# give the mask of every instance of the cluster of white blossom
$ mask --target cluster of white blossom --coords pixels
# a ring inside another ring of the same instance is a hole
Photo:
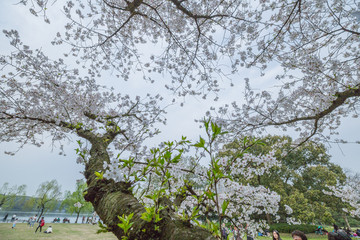
[[[285,208],[286,213],[288,214],[292,214],[293,213],[293,209],[289,206],[285,204],[284,206]]]
[[[141,151],[141,143],[145,138],[150,137],[158,132],[154,127],[154,123],[165,123],[164,112],[158,104],[163,100],[160,95],[153,96],[149,94],[144,97],[132,97],[115,93],[113,89],[108,89],[97,84],[91,75],[84,74],[80,75],[78,69],[71,69],[65,64],[63,59],[51,60],[40,50],[32,50],[21,42],[18,32],[13,30],[4,32],[15,49],[10,56],[1,56],[0,64],[3,73],[0,79],[2,97],[0,101],[0,118],[4,120],[12,120],[11,127],[2,125],[0,129],[1,134],[0,141],[17,141],[24,144],[29,143],[39,146],[43,144],[43,140],[37,137],[46,131],[52,135],[54,141],[60,141],[69,137],[67,133],[80,129],[89,130],[98,135],[105,134],[110,128],[120,132],[112,145],[118,150],[132,152]]]
[[[53,44],[70,43],[73,48],[73,54],[79,57],[94,76],[99,75],[101,71],[116,69],[122,79],[129,79],[132,70],[143,72],[145,79],[152,81],[160,74],[169,74],[171,81],[165,84],[170,90],[178,92],[180,97],[188,94],[201,95],[206,98],[210,91],[219,92],[219,79],[229,79],[232,86],[236,79],[233,74],[243,67],[258,67],[263,75],[268,67],[280,63],[273,85],[279,87],[257,93],[251,89],[251,85],[247,82],[246,100],[244,104],[233,103],[231,107],[222,107],[217,111],[232,132],[261,130],[269,124],[286,130],[289,126],[299,132],[299,136],[303,141],[317,134],[320,138],[325,131],[335,134],[343,116],[357,117],[359,78],[359,25],[355,13],[358,9],[356,2],[349,0],[318,1],[306,0],[299,0],[291,2],[271,0],[246,1],[240,0],[212,1],[204,3],[194,0],[185,1],[173,0],[109,1],[93,0],[86,4],[79,0],[69,0],[64,7],[64,12],[69,20],[65,27],[65,34],[59,33]],[[33,14],[46,16],[47,0],[38,2],[23,0],[23,4],[29,4]],[[149,46],[154,46],[150,54],[143,50]],[[245,81],[249,82],[249,77],[245,76]],[[159,43],[163,48],[156,48]]]
[[[324,193],[329,195],[333,195],[339,198],[345,203],[349,204],[349,208],[345,208],[342,210],[349,213],[353,216],[359,217],[360,215],[360,186],[358,182],[348,182],[343,186],[328,186],[328,187],[330,191],[324,191]]]
[[[266,171],[275,166],[281,166],[280,162],[276,159],[275,154],[275,150],[273,150],[268,153],[263,155],[257,156],[254,155],[250,153],[244,153],[242,157],[233,163],[231,165],[231,174],[234,175],[240,174],[246,178],[254,177],[252,176],[256,175],[263,175]]]
[[[287,217],[289,218],[286,218],[287,223],[290,224],[297,225],[301,224],[301,221],[292,217]]]
[[[80,202],[76,202],[74,205],[74,207],[79,209],[83,206]]]
[[[221,118],[230,131],[263,131],[265,127],[271,125],[285,130],[292,128],[299,132],[299,142],[305,141],[309,138],[314,136],[318,139],[338,134],[336,130],[341,123],[341,118],[347,116],[358,117],[357,113],[360,81],[359,66],[359,58],[360,50],[359,45],[360,25],[353,13],[359,10],[354,1],[343,0],[335,1],[312,1],[294,1],[290,3],[279,1],[261,1],[259,11],[268,12],[259,17],[266,22],[254,27],[258,30],[254,40],[257,46],[246,52],[244,59],[253,59],[250,66],[257,65],[262,71],[276,63],[280,63],[281,67],[277,65],[277,73],[271,90],[266,89],[253,90],[249,79],[247,78],[246,102],[241,104],[235,102],[230,106],[219,108],[217,112],[211,113]],[[263,24],[267,27],[259,28]],[[272,85],[266,85],[267,89]]]
[[[245,185],[226,179],[218,183],[222,186],[219,193],[219,205],[222,205],[223,201],[230,200],[228,208],[228,214],[231,216],[235,216],[240,219],[244,220],[250,220],[250,216],[253,214],[259,214],[266,213],[275,215],[277,213],[279,206],[280,196],[275,192],[273,192],[266,188],[262,186],[255,187],[250,185]]]

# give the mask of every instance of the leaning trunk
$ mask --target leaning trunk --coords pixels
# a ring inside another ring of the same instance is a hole
[[[86,165],[85,172],[85,176],[87,180],[88,189],[85,197],[86,201],[91,202],[96,212],[107,227],[119,240],[125,234],[118,225],[119,221],[118,216],[127,215],[135,213],[131,221],[134,223],[129,233],[128,239],[148,240],[152,239],[167,240],[213,240],[217,239],[211,233],[204,229],[189,224],[179,220],[175,220],[166,212],[161,213],[162,220],[156,224],[152,222],[147,222],[141,219],[141,215],[145,212],[143,205],[136,199],[129,188],[131,187],[128,183],[122,182],[116,182],[111,179],[97,179],[94,172],[104,172],[103,165],[104,161],[109,162],[109,156],[106,149],[110,141],[104,141],[104,139],[91,135],[79,134],[89,140],[92,145],[90,152],[90,158]],[[157,226],[159,230],[154,230]]]
[[[40,208],[38,208],[38,212],[37,212],[36,216],[39,216],[40,213]],[[37,218],[37,222],[39,222],[39,217]]]
[[[79,222],[78,221],[80,211],[79,213],[78,211],[77,216],[75,223]]]
[[[40,222],[42,216],[44,211],[44,208],[41,208],[40,214],[37,216],[39,216],[37,222]]]

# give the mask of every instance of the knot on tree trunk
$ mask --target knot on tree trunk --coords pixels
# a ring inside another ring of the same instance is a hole
[[[87,189],[87,193],[84,196],[85,200],[96,204],[96,202],[104,196],[110,193],[115,192],[121,192],[127,194],[131,194],[131,190],[130,189],[131,185],[130,183],[122,182],[116,182],[112,179],[100,179],[102,180],[97,180],[95,184],[91,186]]]

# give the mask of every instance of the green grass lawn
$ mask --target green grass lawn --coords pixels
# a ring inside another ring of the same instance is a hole
[[[40,233],[39,231],[34,235],[35,227],[31,228],[25,223],[18,223],[15,229],[11,229],[12,225],[11,223],[0,223],[0,240],[30,240],[43,239],[66,240],[116,240],[117,238],[111,233],[106,233],[96,234],[96,232],[99,228],[95,225],[85,224],[62,224],[64,223],[51,224],[53,228],[53,233],[49,234]],[[45,231],[49,225],[47,223],[42,230]]]
[[[308,239],[309,240],[316,240],[320,239],[324,240],[328,238],[327,237],[326,235],[318,235],[314,233],[310,233],[312,234],[306,234],[306,235]],[[289,233],[280,233],[280,236],[282,240],[292,240],[291,234]],[[273,238],[269,237],[256,237],[256,239],[263,240],[269,240]]]
[[[11,229],[12,223],[0,223],[0,240],[30,240],[43,239],[66,240],[116,240],[117,238],[111,233],[106,233],[96,234],[96,232],[99,228],[95,225],[83,224],[65,224],[61,223],[55,224],[51,224],[53,228],[53,233],[51,234],[38,233],[34,234],[35,228],[31,228],[25,223],[19,223],[16,225],[16,229]],[[314,234],[306,234],[309,240],[327,239],[327,236],[323,236]],[[291,235],[292,234],[280,233],[281,238],[284,240],[292,240]],[[271,240],[271,237],[256,237],[257,240]],[[45,231],[49,225],[48,223],[43,227],[43,231]]]

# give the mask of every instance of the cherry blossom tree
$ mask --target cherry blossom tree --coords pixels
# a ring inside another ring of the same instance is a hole
[[[332,134],[337,134],[336,129],[340,125],[342,117],[357,117],[357,101],[359,94],[359,35],[358,6],[354,0],[337,0],[315,1],[300,0],[288,1],[265,0],[251,1],[215,1],[141,0],[127,1],[93,0],[86,4],[79,0],[66,2],[64,10],[69,22],[66,26],[66,33],[59,33],[53,44],[71,43],[75,54],[85,61],[92,61],[93,71],[97,73],[109,68],[118,70],[120,78],[128,79],[132,69],[142,72],[145,79],[155,81],[159,73],[168,75],[171,80],[166,83],[166,87],[180,95],[202,95],[205,99],[210,92],[218,93],[224,81],[228,79],[231,85],[240,84],[235,73],[243,68],[258,68],[262,74],[275,65],[279,67],[274,82],[274,89],[257,92],[252,89],[252,82],[248,75],[244,77],[247,83],[246,102],[227,105],[217,110],[220,117],[229,123],[229,128],[236,131],[258,130],[265,126],[275,126],[284,129],[293,128],[300,132],[300,138],[304,141],[314,136],[325,138]],[[31,7],[31,12],[37,16],[43,16],[45,21],[49,21],[46,11],[48,1],[22,0]],[[160,44],[164,47],[154,50],[149,56],[143,53],[144,46]]]
[[[251,221],[251,214],[276,214],[280,197],[262,186],[256,187],[238,184],[232,181],[233,174],[249,177],[262,173],[277,162],[272,153],[262,156],[255,156],[247,153],[248,147],[232,158],[219,158],[216,154],[222,143],[218,139],[227,133],[222,131],[220,126],[208,120],[203,120],[208,140],[200,138],[199,142],[192,144],[184,138],[178,142],[168,142],[154,149],[148,149],[141,143],[158,132],[153,124],[165,122],[164,112],[159,102],[163,99],[158,95],[153,97],[149,93],[145,98],[124,96],[97,84],[92,74],[80,74],[79,69],[69,69],[62,58],[52,62],[41,50],[32,50],[22,43],[16,31],[4,31],[15,49],[10,56],[2,56],[1,101],[0,119],[4,124],[1,141],[14,141],[42,146],[41,135],[48,132],[56,143],[75,135],[90,143],[88,148],[81,140],[77,150],[79,157],[77,161],[85,165],[84,173],[88,187],[85,199],[93,204],[95,210],[106,225],[106,230],[113,232],[119,239],[123,237],[145,239],[170,239],[181,237],[185,239],[211,239],[219,234],[220,223],[226,220],[238,225],[251,223],[252,227],[248,229],[254,231],[265,223]],[[186,163],[182,154],[190,148],[196,148],[201,153],[192,162]],[[209,221],[204,225],[197,221],[199,214],[207,216],[211,214],[217,218],[216,223]],[[210,167],[203,167],[198,163],[205,153],[210,163]],[[204,188],[194,189],[192,185],[201,181],[205,183]],[[153,187],[153,180],[157,180],[159,186]],[[192,174],[191,181],[187,180],[186,174]],[[254,167],[248,168],[250,161]],[[193,227],[194,223],[202,227]]]
[[[330,187],[330,191],[324,191],[326,194],[335,196],[341,199],[347,205],[343,209],[344,212],[348,213],[352,216],[358,218],[359,218],[360,214],[360,191],[359,187],[360,181],[360,177],[358,173],[354,174],[348,173],[347,180],[345,184],[339,184],[339,186],[335,187],[334,186]],[[344,218],[348,227],[350,228],[350,226],[346,218]]]
[[[234,102],[219,109],[218,114],[228,123],[229,129],[244,131],[262,130],[267,126],[274,126],[283,130],[292,129],[299,132],[299,143],[305,142],[311,138],[315,140],[330,140],[332,135],[338,135],[337,129],[340,125],[344,117],[358,118],[358,103],[360,94],[359,83],[359,22],[355,15],[359,8],[354,1],[300,1],[263,1],[262,10],[266,8],[274,14],[262,15],[268,17],[264,29],[257,32],[253,49],[248,52],[249,66],[258,66],[264,73],[267,68],[273,64],[278,64],[277,72],[273,88],[260,91],[252,90],[252,80],[246,77],[246,103],[239,103]],[[340,142],[346,141],[340,138],[334,140]]]
[[[245,135],[268,126],[295,127],[304,142],[315,135],[321,136],[326,130],[333,134],[340,123],[340,118],[353,113],[356,118],[359,73],[359,26],[353,13],[357,8],[352,1],[341,0],[325,1],[220,1],[136,0],[132,1],[90,0],[86,1],[66,1],[63,9],[69,21],[65,26],[65,32],[58,32],[53,45],[68,44],[73,48],[63,58],[53,61],[40,50],[33,50],[21,42],[18,32],[14,30],[4,31],[15,49],[10,56],[1,56],[0,62],[2,67],[0,110],[1,131],[0,140],[42,145],[40,134],[50,133],[54,142],[61,141],[73,134],[91,143],[88,149],[79,141],[79,162],[84,163],[88,189],[85,199],[91,202],[108,229],[119,238],[137,239],[214,239],[213,235],[219,235],[219,224],[226,219],[238,226],[246,222],[257,228],[263,224],[253,222],[250,216],[254,214],[274,214],[277,210],[278,196],[263,187],[254,187],[237,184],[232,181],[232,173],[246,177],[263,174],[266,169],[276,164],[272,151],[266,156],[255,156],[248,153],[246,137],[243,151],[231,158],[219,158],[217,154],[228,134]],[[165,87],[180,96],[201,95],[205,98],[211,93],[220,94],[221,82],[228,80],[231,85],[236,84],[236,73],[242,68],[258,68],[262,74],[274,64],[279,64],[280,70],[277,78],[280,91],[255,93],[251,88],[251,80],[247,80],[245,105],[234,103],[218,109],[216,123],[208,120],[203,121],[206,137],[193,144],[184,139],[178,142],[169,142],[149,151],[142,145],[143,141],[157,133],[155,124],[165,122],[161,96],[134,97],[120,94],[98,84],[97,79],[108,70],[116,70],[120,79],[131,80],[133,70],[141,72],[146,80],[153,82],[162,75],[170,78]],[[42,16],[47,23],[52,22],[46,11],[52,5],[47,1],[22,0],[34,16]],[[193,226],[199,213],[206,215],[213,213],[218,223],[208,221],[205,229]],[[187,164],[183,155],[190,148],[195,148],[200,155]],[[206,182],[203,188],[195,189],[185,177],[187,173],[191,179],[199,179]],[[210,163],[208,167],[199,166],[199,159],[205,155]],[[79,69],[67,65],[66,60],[76,58]],[[154,45],[152,53],[147,55],[144,49]],[[151,186],[153,179],[158,187]]]

